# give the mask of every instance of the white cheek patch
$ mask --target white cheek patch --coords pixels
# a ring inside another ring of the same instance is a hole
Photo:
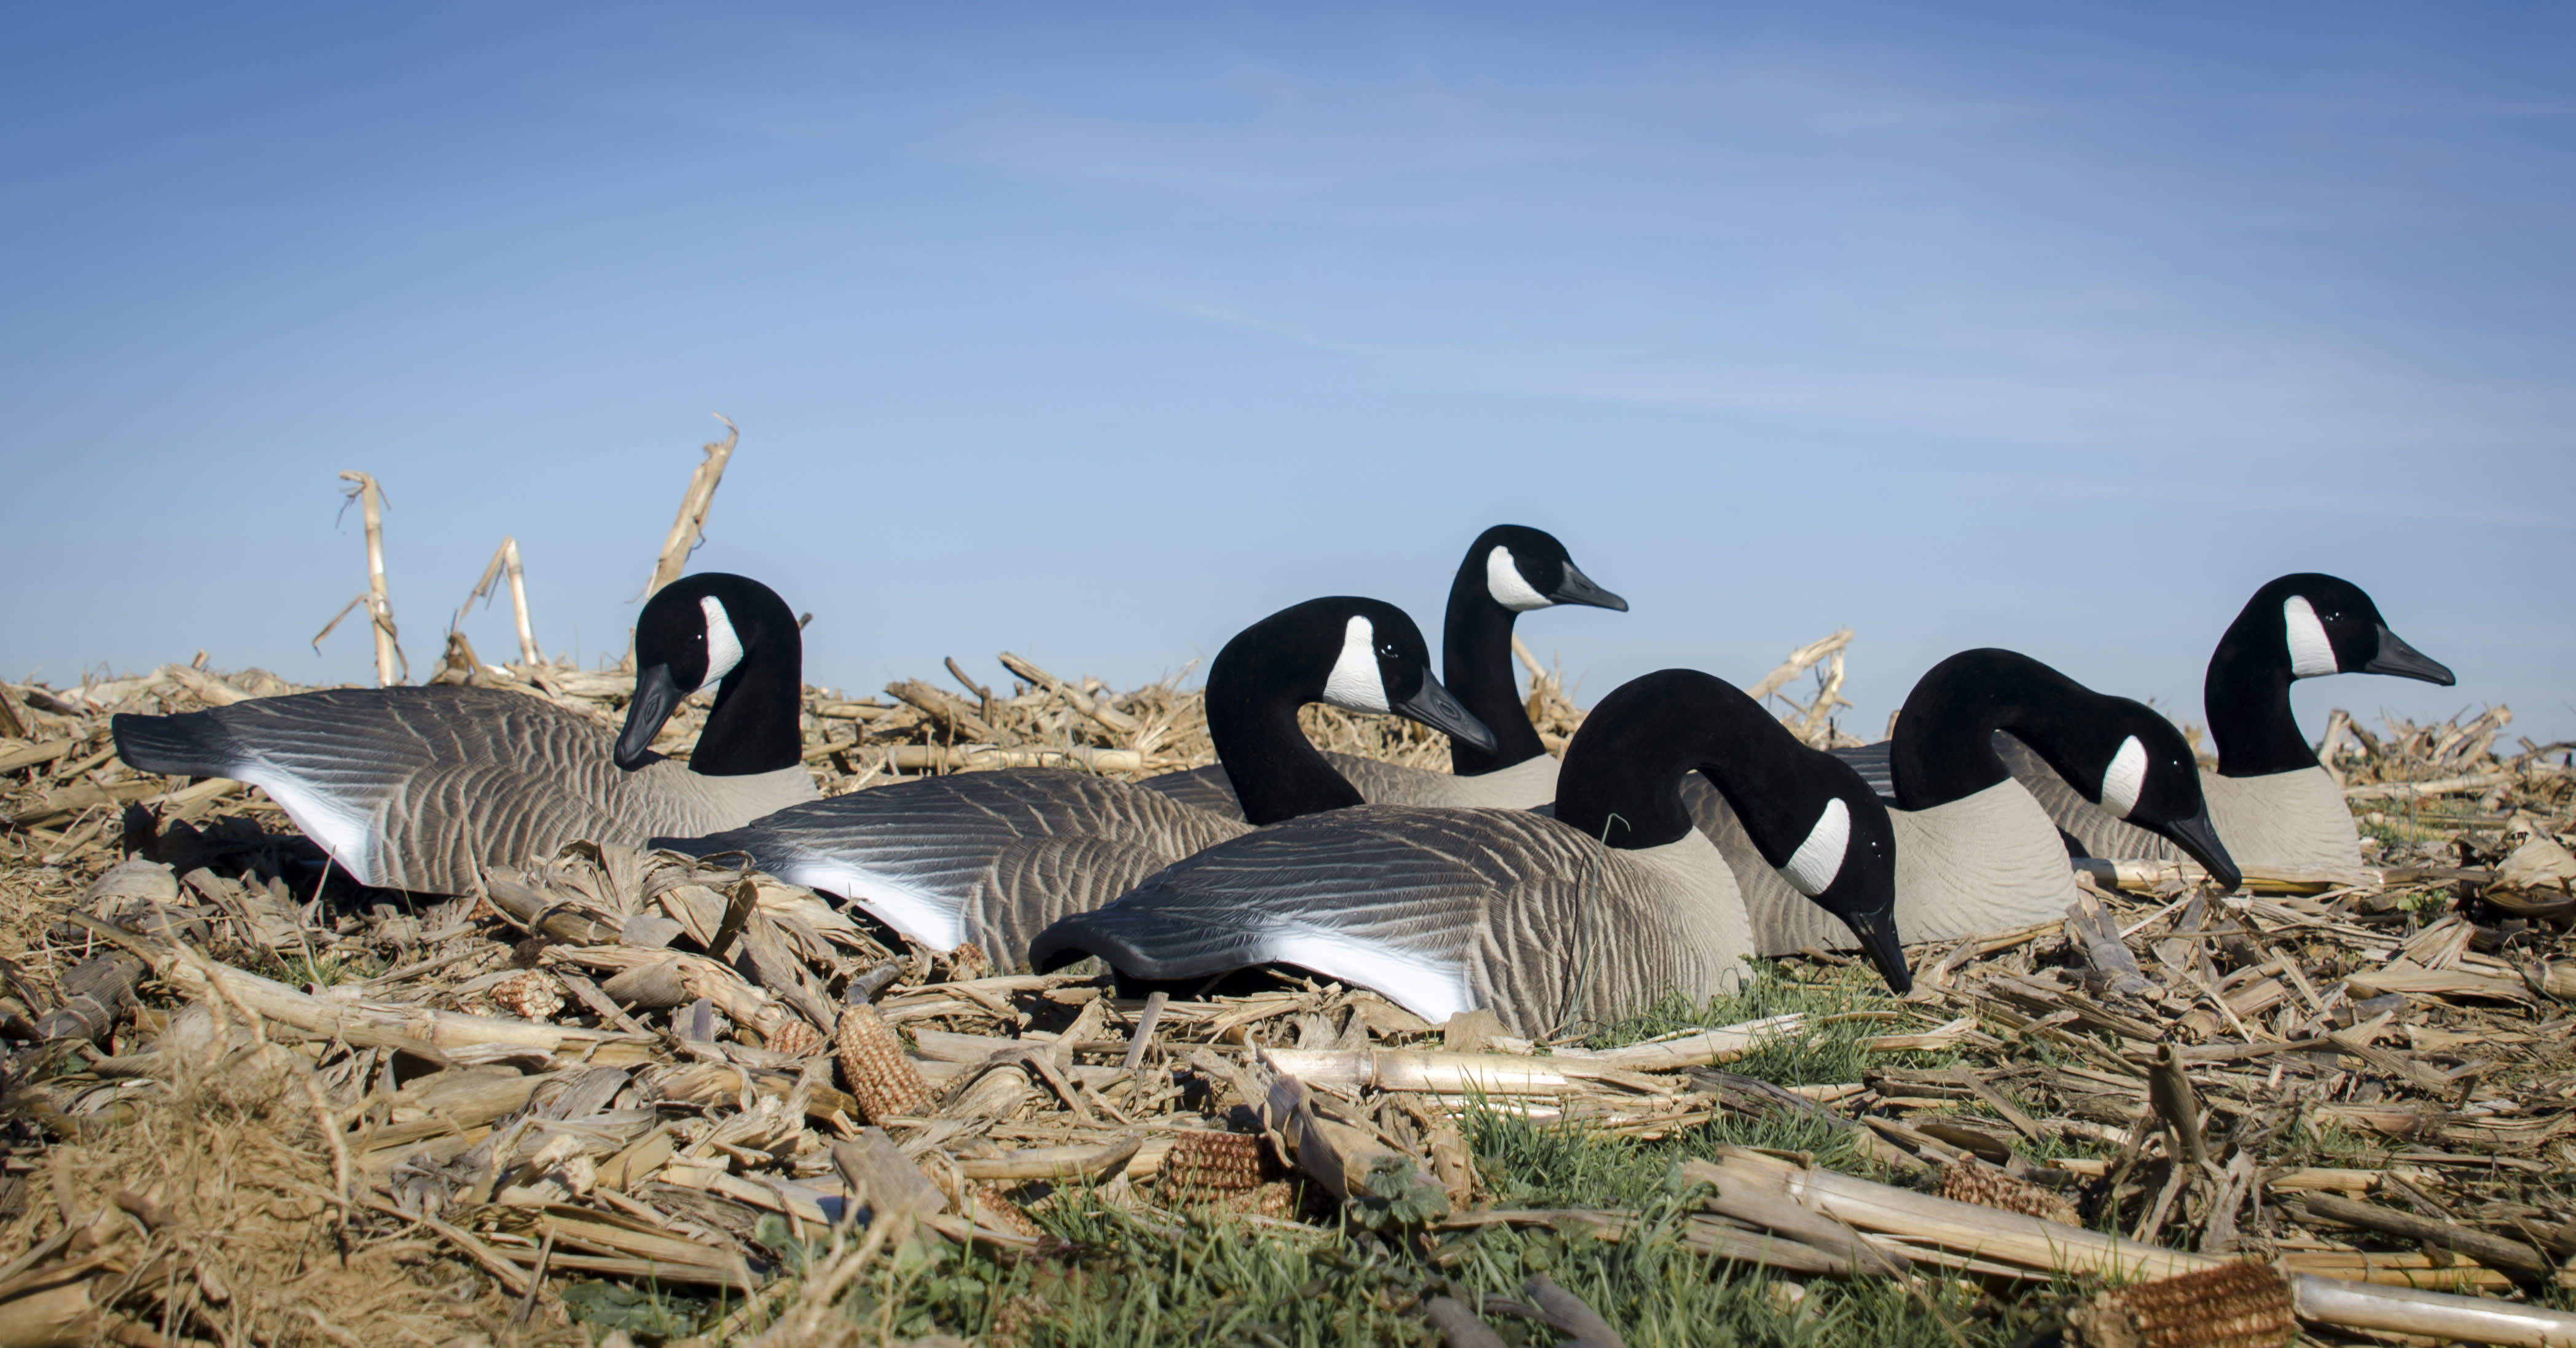
[[[709,594],[701,599],[707,639],[708,671],[697,692],[713,687],[739,664],[744,654],[743,649],[725,608],[719,599]]]
[[[1486,567],[1489,595],[1500,605],[1511,612],[1524,612],[1552,606],[1554,602],[1536,591],[1520,573],[1508,547],[1497,544],[1487,555]]]
[[[1779,870],[1784,879],[1803,895],[1813,898],[1828,889],[1838,875],[1846,856],[1850,834],[1850,815],[1847,803],[1838,797],[1829,800],[1821,816],[1799,848]]]
[[[2124,740],[2105,772],[2100,793],[2100,807],[2115,817],[2126,819],[2136,805],[2142,793],[2148,765],[2148,756],[2139,739],[2131,735]]]
[[[2328,635],[2308,600],[2302,596],[2293,595],[2285,601],[2283,611],[2287,645],[2293,679],[2338,674],[2340,670]]]
[[[1388,713],[1390,709],[1374,649],[1373,625],[1365,617],[1353,616],[1348,620],[1343,646],[1326,681],[1321,700],[1344,709],[1372,713]]]

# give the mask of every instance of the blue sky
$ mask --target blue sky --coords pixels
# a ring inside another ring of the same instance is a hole
[[[1319,592],[1376,593],[1432,624],[1466,539],[1502,519],[1551,528],[1634,612],[1539,614],[1522,629],[1598,694],[1636,672],[1687,664],[1747,682],[1798,642],[1852,625],[1852,726],[1872,734],[1923,667],[1956,648],[2007,644],[2196,720],[2206,651],[2255,585],[2284,570],[2336,571],[2374,593],[2400,633],[2462,674],[2456,691],[2360,677],[2303,686],[2298,705],[2424,715],[2505,700],[2537,738],[2576,737],[2570,506],[2576,506],[2576,12],[2542,6],[1126,7],[13,7],[0,28],[17,59],[0,132],[0,385],[12,422],[0,669],[57,680],[191,656],[313,680],[367,678],[363,633],[304,643],[364,580],[358,516],[339,517],[339,469],[385,481],[393,603],[419,665],[504,532],[521,540],[540,639],[595,659],[621,637],[714,409],[744,429],[697,566],[760,575],[810,611],[809,676],[866,691],[954,655],[984,678],[997,648],[1127,684],[1209,655],[1243,622]],[[511,648],[498,610],[465,624],[488,657]]]

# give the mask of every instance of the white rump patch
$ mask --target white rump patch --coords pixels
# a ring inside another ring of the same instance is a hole
[[[697,691],[703,691],[714,687],[741,662],[744,653],[743,648],[723,604],[714,595],[702,596],[701,603],[706,632],[708,672]]]
[[[384,878],[378,869],[379,832],[371,815],[291,774],[269,768],[267,764],[255,762],[231,774],[264,790],[298,827],[362,884],[380,884]]]
[[[2100,794],[2100,807],[2115,817],[2125,819],[2135,807],[2142,793],[2148,766],[2148,755],[2138,737],[2130,736],[2124,740],[2105,771]]]
[[[937,951],[953,950],[967,941],[961,904],[915,886],[890,879],[847,863],[822,860],[790,864],[777,873],[782,880],[846,898],[896,929],[901,935]]]
[[[1849,806],[1840,797],[1829,800],[1819,819],[1795,853],[1779,870],[1784,879],[1803,895],[1813,898],[1829,888],[1841,869],[1847,851],[1850,833]]]
[[[1488,554],[1486,568],[1489,594],[1499,605],[1512,612],[1525,612],[1552,606],[1554,601],[1537,592],[1520,573],[1508,547],[1498,544]]]
[[[2340,670],[2329,638],[2308,599],[2294,594],[2285,601],[2283,610],[2287,645],[2293,679],[2338,674]]]
[[[1367,618],[1354,615],[1347,622],[1343,646],[1325,683],[1321,701],[1344,709],[1372,713],[1388,713],[1390,709],[1374,648],[1373,626]]]
[[[1465,973],[1454,966],[1326,929],[1302,926],[1268,942],[1267,961],[1297,965],[1330,978],[1367,987],[1434,1025],[1478,1005]]]

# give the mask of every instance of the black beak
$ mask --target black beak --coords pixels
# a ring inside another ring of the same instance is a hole
[[[1394,713],[1417,721],[1481,749],[1490,751],[1496,747],[1496,740],[1488,727],[1463,707],[1448,690],[1426,671],[1420,688],[1414,695],[1390,708]]]
[[[2453,686],[2456,681],[2453,672],[2447,667],[2414,649],[2383,624],[2378,629],[2378,650],[2376,655],[2362,666],[2362,672],[2407,677],[2443,686]]]
[[[1911,991],[1911,976],[1891,913],[1874,912],[1862,914],[1836,914],[1859,939],[1861,951],[1891,990],[1901,996]]]
[[[1570,559],[1563,564],[1563,575],[1559,584],[1548,597],[1552,602],[1588,605],[1618,611],[1627,611],[1629,606],[1623,598],[1600,587],[1574,565]]]
[[[2205,807],[2189,819],[2152,827],[2153,831],[2171,840],[2205,868],[2229,892],[2242,885],[2242,873],[2227,852]]]
[[[666,665],[657,664],[640,672],[627,712],[627,719],[615,747],[613,760],[618,768],[629,771],[639,768],[648,760],[652,742],[686,697],[686,692],[678,687]]]

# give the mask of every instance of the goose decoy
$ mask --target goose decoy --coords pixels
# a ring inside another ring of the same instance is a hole
[[[616,735],[571,711],[520,692],[449,686],[330,690],[266,698],[175,716],[118,715],[111,728],[122,761],[141,772],[234,778],[260,787],[351,876],[370,886],[447,894],[478,893],[481,867],[547,856],[576,839],[638,847],[654,834],[713,832],[815,797],[817,788],[801,761],[801,636],[793,612],[771,589],[745,577],[711,572],[677,579],[656,593],[639,614],[634,643],[640,669],[622,732]],[[716,699],[695,748],[685,764],[649,751],[655,735],[688,694],[711,687]]]
[[[1591,582],[1552,534],[1525,526],[1498,524],[1473,541],[1453,581],[1444,619],[1443,671],[1450,691],[1495,737],[1491,748],[1452,738],[1452,772],[1444,774],[1341,753],[1324,755],[1368,802],[1533,808],[1552,800],[1559,761],[1547,752],[1516,689],[1511,646],[1514,621],[1520,613],[1566,603],[1626,611],[1627,601]],[[1162,775],[1144,783],[1184,803],[1236,818],[1244,817],[1224,763]]]
[[[2370,596],[2347,581],[2320,573],[2282,576],[2260,587],[2222,637],[2205,671],[2204,706],[2220,766],[2200,776],[2217,832],[2239,865],[2281,870],[2359,867],[2359,834],[2340,787],[2324,769],[2295,721],[2289,694],[2294,680],[2350,672],[2393,675],[2451,687],[2453,671],[2420,653],[2390,630]],[[2085,856],[2173,860],[2182,855],[2171,843],[2093,807],[2024,745],[2002,736],[1997,744],[2008,765]]]
[[[701,856],[740,851],[770,875],[850,900],[913,941],[942,951],[973,941],[1007,966],[1019,963],[1031,938],[1059,917],[1105,903],[1165,865],[1265,824],[1362,803],[1358,793],[1306,739],[1296,723],[1299,706],[1315,700],[1357,711],[1403,715],[1467,741],[1489,741],[1487,730],[1433,678],[1426,643],[1412,620],[1392,605],[1362,597],[1311,600],[1265,618],[1228,641],[1211,666],[1207,698],[1210,731],[1250,810],[1249,823],[1185,805],[1147,786],[1061,769],[1002,770],[917,779],[796,806],[732,830],[694,838],[656,838],[653,844]]]
[[[1536,811],[1373,804],[1293,820],[1203,851],[1152,876],[1110,905],[1058,921],[1033,943],[1032,963],[1046,969],[1094,954],[1131,980],[1193,980],[1278,963],[1374,990],[1435,1024],[1460,1011],[1486,1007],[1524,1036],[1635,1011],[1668,990],[1701,999],[1726,990],[1755,946],[1732,871],[1684,810],[1683,777],[1696,768],[1735,806],[1757,851],[1808,902],[1845,922],[1894,988],[1909,987],[1892,913],[1895,855],[1886,809],[1850,767],[1805,745],[1736,688],[1698,671],[1666,670],[1638,678],[1605,696],[1570,743],[1551,815]]]
[[[2188,741],[2170,721],[2142,703],[2094,692],[2034,658],[2004,649],[1977,649],[1950,656],[1922,676],[1904,702],[1892,741],[1835,753],[1871,783],[1888,805],[1895,841],[1895,923],[1915,941],[1940,940],[1994,933],[2059,918],[2076,897],[2068,854],[2049,815],[2006,769],[1994,746],[1998,730],[2011,732],[2083,789],[2087,802],[2173,841],[2231,890],[2241,878],[2211,823]],[[1796,893],[1768,878],[1758,860],[1769,855],[1746,836],[1728,797],[1702,786],[1689,793],[1693,816],[1737,871],[1760,953],[1779,954],[1838,944],[1838,933]]]

